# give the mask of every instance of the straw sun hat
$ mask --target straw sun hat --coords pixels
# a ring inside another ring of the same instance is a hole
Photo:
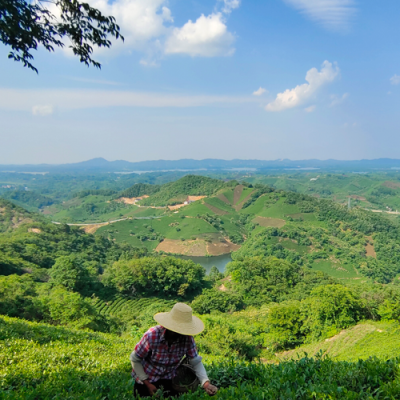
[[[192,308],[187,305],[183,303],[176,303],[170,312],[157,313],[154,317],[155,321],[164,327],[171,331],[184,335],[188,335],[192,336],[201,333],[204,329],[204,323],[197,317],[192,315]]]

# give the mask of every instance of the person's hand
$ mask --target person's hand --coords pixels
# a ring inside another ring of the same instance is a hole
[[[144,383],[146,386],[149,392],[150,396],[154,396],[156,394],[157,390],[156,386],[151,383],[147,380],[145,380]]]
[[[212,396],[216,394],[218,390],[218,388],[210,383],[208,380],[203,386],[204,389],[208,395]]]

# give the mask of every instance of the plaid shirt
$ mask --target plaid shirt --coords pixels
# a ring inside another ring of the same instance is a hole
[[[149,329],[135,347],[135,352],[138,357],[142,359],[142,364],[145,372],[149,377],[149,382],[155,382],[161,379],[171,379],[175,376],[175,372],[180,362],[185,355],[190,358],[194,358],[198,356],[196,347],[193,336],[184,336],[178,341],[169,345],[165,338],[166,328],[159,325]],[[132,376],[137,382],[141,382],[136,375],[134,370],[132,370]]]

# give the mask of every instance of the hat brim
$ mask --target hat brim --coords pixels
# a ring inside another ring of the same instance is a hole
[[[187,335],[192,336],[201,333],[205,327],[203,322],[196,316],[192,316],[192,321],[189,323],[179,322],[171,318],[170,312],[164,312],[162,313],[157,313],[154,317],[155,321],[161,325],[169,330],[183,335]]]

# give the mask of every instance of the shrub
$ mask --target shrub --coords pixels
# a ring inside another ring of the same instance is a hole
[[[221,291],[216,289],[204,289],[201,295],[196,297],[191,305],[194,311],[200,314],[207,314],[213,311],[227,312],[231,312],[236,311],[243,307],[242,301],[238,295],[233,293]]]

